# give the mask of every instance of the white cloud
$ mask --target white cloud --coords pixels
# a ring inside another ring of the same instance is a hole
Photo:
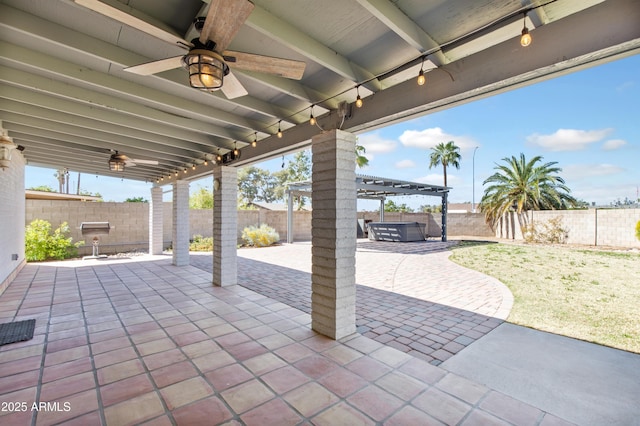
[[[413,182],[423,183],[428,184],[442,186],[444,183],[444,179],[443,174],[434,173],[421,177],[416,178],[411,180]],[[456,175],[449,174],[448,171],[447,176],[447,183],[449,187],[454,187],[462,185],[463,179]]]
[[[626,169],[615,165],[602,163],[600,164],[579,164],[569,165],[563,168],[559,175],[567,181],[572,180],[579,180],[588,178],[601,177],[623,173]]]
[[[541,135],[536,133],[526,137],[528,143],[542,148],[549,151],[576,151],[585,149],[590,144],[600,141],[614,130],[610,129],[591,130],[587,131],[574,129],[558,129],[555,133],[547,135]]]
[[[404,146],[422,149],[430,149],[443,142],[454,141],[461,151],[469,151],[479,145],[474,139],[467,136],[452,135],[445,132],[440,127],[435,127],[419,131],[415,130],[407,130],[403,132],[399,139]]]
[[[602,149],[607,151],[614,150],[618,149],[627,144],[628,143],[624,140],[620,139],[611,139],[613,140],[608,140],[603,144]]]
[[[366,152],[365,156],[370,157],[368,154],[374,154],[387,153],[391,152],[395,150],[397,146],[397,142],[394,140],[381,138],[379,134],[375,133],[369,133],[364,135],[358,136],[358,144],[366,148]]]
[[[626,92],[634,88],[636,84],[634,81],[627,81],[616,87],[616,91],[621,92]]]
[[[409,159],[404,159],[406,160],[402,160],[395,163],[395,167],[399,169],[414,168],[417,166],[415,162],[414,161]]]

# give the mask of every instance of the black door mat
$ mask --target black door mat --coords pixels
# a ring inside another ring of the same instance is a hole
[[[28,320],[0,324],[0,346],[12,343],[29,340],[33,338],[36,319],[30,319]]]

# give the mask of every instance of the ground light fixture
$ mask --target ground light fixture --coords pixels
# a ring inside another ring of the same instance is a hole
[[[524,15],[523,29],[521,35],[520,43],[522,47],[527,47],[531,44],[532,40],[532,38],[526,25],[526,12]]]

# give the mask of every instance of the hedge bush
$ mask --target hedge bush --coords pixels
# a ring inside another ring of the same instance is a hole
[[[27,226],[25,232],[25,256],[27,261],[42,261],[52,259],[60,260],[77,256],[77,248],[85,243],[83,240],[72,244],[72,238],[66,236],[70,231],[67,222],[63,222],[55,231],[51,232],[52,225],[47,220],[36,219]]]
[[[206,238],[201,235],[197,234],[191,239],[189,250],[199,252],[207,252],[205,251],[213,252],[213,237]]]
[[[523,234],[524,240],[528,243],[557,244],[565,244],[568,236],[568,231],[562,226],[562,218],[560,216],[550,219],[546,222],[540,223],[532,222],[528,225],[523,227]]]
[[[245,246],[256,247],[266,247],[276,243],[281,239],[275,229],[265,224],[263,224],[258,227],[256,226],[245,227],[242,233],[242,237]]]

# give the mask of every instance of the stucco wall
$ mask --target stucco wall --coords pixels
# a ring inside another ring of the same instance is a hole
[[[0,169],[0,295],[4,292],[8,283],[12,281],[24,264],[24,228],[23,224],[25,212],[24,180],[25,176],[25,159],[19,151],[14,150],[9,167],[5,169]]]

